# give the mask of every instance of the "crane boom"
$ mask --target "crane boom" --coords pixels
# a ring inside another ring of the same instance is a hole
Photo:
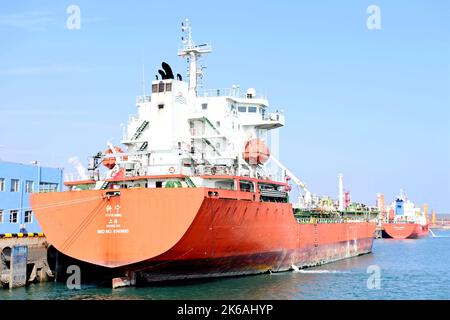
[[[307,208],[311,206],[312,200],[312,195],[310,191],[308,189],[305,183],[303,182],[297,177],[286,167],[276,158],[272,155],[271,154],[270,158],[273,162],[283,170],[294,182],[296,184],[303,190],[305,194],[304,197],[299,196],[299,200],[298,204],[299,208]]]
[[[303,182],[297,177],[286,167],[276,158],[272,155],[271,154],[270,159],[283,170],[286,172],[286,173],[294,182],[296,184],[303,189],[305,193],[309,193],[309,191],[307,188],[306,184]]]

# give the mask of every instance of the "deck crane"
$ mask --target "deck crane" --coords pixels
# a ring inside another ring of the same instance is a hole
[[[304,192],[303,200],[300,196],[299,201],[299,207],[302,208],[306,208],[310,207],[312,200],[311,192],[308,189],[305,183],[303,182],[297,177],[286,167],[276,158],[272,155],[271,154],[270,158],[274,163],[284,171],[285,175],[287,175],[292,179],[294,183],[300,187]]]

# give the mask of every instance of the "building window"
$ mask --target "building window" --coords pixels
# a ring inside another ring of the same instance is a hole
[[[0,178],[0,192],[4,191],[5,189],[5,180],[4,178]]]
[[[11,179],[11,192],[19,192],[19,180],[17,179]]]
[[[165,85],[164,82],[161,81],[159,84],[159,92],[164,92]]]
[[[157,93],[158,85],[156,84],[152,84],[152,93]]]
[[[0,209],[0,224],[3,223],[4,220],[3,211],[4,210]]]
[[[257,107],[248,107],[248,112],[251,113],[256,113],[257,111]]]
[[[27,180],[25,186],[25,192],[28,193],[32,193],[34,188],[34,182],[32,181]]]
[[[172,91],[172,83],[166,83],[166,92],[168,92]]]
[[[58,185],[57,183],[53,183],[41,182],[39,186],[39,192],[54,192],[58,191]]]
[[[208,104],[207,103],[203,103],[202,106],[202,110],[206,110],[208,108]]]
[[[18,223],[18,210],[11,210],[10,213],[10,217],[9,222],[12,223]]]
[[[158,109],[164,109],[164,104],[159,104],[158,107]]]
[[[238,109],[239,112],[247,112],[247,107],[243,106],[239,106]]]
[[[24,223],[32,223],[32,211],[30,210],[26,210],[24,214],[25,214],[24,217]]]

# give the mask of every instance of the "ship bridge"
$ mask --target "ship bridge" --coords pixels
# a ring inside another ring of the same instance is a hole
[[[239,86],[234,85],[230,88],[220,89],[211,89],[200,91],[198,93],[198,98],[202,106],[202,110],[206,110],[208,104],[215,105],[221,104],[221,100],[225,102],[232,113],[239,117],[239,125],[258,129],[270,130],[284,126],[285,123],[284,112],[278,110],[274,113],[267,113],[266,111],[270,104],[264,95],[257,95],[255,89],[251,88],[248,89],[245,94],[241,94]]]

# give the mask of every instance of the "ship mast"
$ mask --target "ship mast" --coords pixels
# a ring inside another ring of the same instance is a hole
[[[183,48],[178,51],[178,56],[185,58],[187,58],[188,66],[188,70],[187,74],[189,78],[189,91],[196,93],[198,83],[198,79],[203,75],[202,68],[197,66],[200,56],[204,54],[212,52],[212,46],[207,44],[197,45],[196,46],[192,38],[192,29],[190,21],[187,18],[182,24],[182,31],[184,34],[182,38]]]

